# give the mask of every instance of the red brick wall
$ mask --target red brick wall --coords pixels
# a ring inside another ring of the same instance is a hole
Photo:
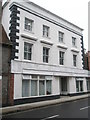
[[[9,84],[8,97],[9,97],[8,100],[8,104],[13,105],[14,103],[14,97],[13,99],[14,93],[14,74],[12,74],[11,73],[10,77],[9,81],[10,79]]]

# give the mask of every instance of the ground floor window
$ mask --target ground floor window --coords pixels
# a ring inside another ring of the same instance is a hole
[[[90,91],[90,80],[87,80],[87,90]]]
[[[29,80],[22,80],[22,97],[28,97],[30,93],[29,88]]]
[[[32,75],[31,74],[30,79],[23,79],[22,82],[22,97],[37,96],[45,95],[49,95],[52,94],[52,76],[40,76]]]
[[[45,95],[45,81],[43,80],[41,81],[40,79],[39,84],[39,95]]]
[[[37,80],[31,80],[31,96],[37,96],[38,92],[37,94]]]
[[[76,91],[79,92],[83,91],[83,81],[76,80]]]

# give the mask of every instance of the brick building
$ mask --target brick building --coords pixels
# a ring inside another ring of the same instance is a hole
[[[90,51],[88,51],[85,55],[85,69],[89,70],[90,72]]]
[[[2,25],[2,40],[0,40],[0,49],[3,49],[1,50],[0,50],[0,54],[2,54],[2,69],[0,69],[1,77],[2,81],[1,79],[0,85],[2,85],[2,106],[11,105],[13,104],[13,100],[12,102],[13,98],[13,87],[12,74],[10,73],[11,71],[11,66],[10,62],[11,54],[11,50],[12,46],[10,41],[9,40],[3,27]]]

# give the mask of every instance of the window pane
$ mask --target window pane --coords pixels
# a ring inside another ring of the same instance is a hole
[[[41,75],[43,76],[40,76],[40,79],[45,79],[45,76]]]
[[[76,91],[79,92],[79,81],[76,81]]]
[[[75,46],[76,44],[76,38],[72,37],[72,45]]]
[[[43,56],[43,62],[46,62],[46,58],[47,57]]]
[[[83,91],[83,81],[80,81],[80,91]]]
[[[48,56],[46,56],[46,63],[48,63]]]
[[[28,53],[24,52],[24,59],[27,59],[27,54]]]
[[[61,52],[59,52],[60,60],[60,65],[64,65],[64,52],[59,51]]]
[[[30,44],[28,47],[28,52],[30,52],[31,54],[32,50],[32,46]]]
[[[48,49],[46,49],[46,54],[48,57]]]
[[[45,95],[45,81],[39,81],[39,95]]]
[[[51,86],[51,82],[53,81],[47,80],[46,83],[46,94],[48,95],[52,93],[51,90],[52,90]]]
[[[38,79],[38,76],[36,75],[32,75],[32,79]]]
[[[32,45],[29,43],[24,42],[24,59],[31,60],[32,54]]]
[[[24,45],[24,51],[27,51],[27,46],[25,42]]]
[[[31,80],[31,96],[37,96],[37,81],[35,80]]]
[[[73,56],[73,65],[76,66],[76,57],[78,56],[74,55]]]
[[[45,55],[45,48],[43,48],[43,55]]]
[[[44,62],[48,63],[49,54],[49,50],[50,49],[43,47],[43,62]]]
[[[27,18],[25,18],[25,29],[31,31],[32,31],[32,27],[33,21]]]
[[[29,95],[29,80],[22,80],[22,97],[28,97]]]
[[[44,25],[43,26],[43,36],[48,37],[49,35],[49,27]]]
[[[31,60],[31,53],[28,53],[28,60]]]
[[[63,42],[63,37],[64,33],[60,32],[59,33],[59,42]]]

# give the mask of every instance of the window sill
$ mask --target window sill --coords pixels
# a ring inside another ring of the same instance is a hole
[[[34,34],[34,32],[26,29],[24,29],[24,31],[29,33]]]
[[[71,51],[79,53],[79,50],[78,49],[73,47],[72,49],[71,47]]]
[[[59,63],[60,68],[61,67],[66,66],[64,65],[60,65]]]
[[[35,61],[23,59],[22,62],[34,63],[33,62]]]
[[[45,44],[52,45],[54,44],[50,41],[44,40],[40,40],[40,42]]]
[[[65,49],[69,48],[64,44],[59,43],[58,45],[57,43],[57,47]]]
[[[31,40],[37,41],[37,38],[33,36],[31,36],[23,33],[22,32],[21,37],[28,39],[32,39]]]
[[[48,65],[50,63],[43,62],[43,64]]]

